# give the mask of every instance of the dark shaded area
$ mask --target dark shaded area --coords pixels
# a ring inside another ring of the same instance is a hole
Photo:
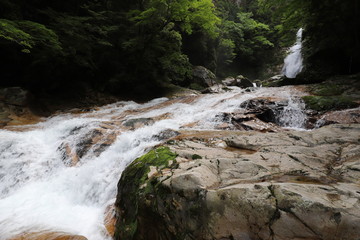
[[[303,77],[309,81],[313,81],[317,79],[324,79],[329,76],[337,74],[354,74],[360,72],[360,3],[356,0],[342,1],[338,0],[332,1],[317,1],[313,0],[309,6],[310,13],[307,17],[307,22],[304,35],[305,39],[304,44],[305,70]]]
[[[301,26],[305,27],[304,38],[304,51],[305,65],[304,72],[295,80],[284,80],[284,84],[313,83],[335,74],[352,74],[360,71],[360,32],[359,4],[357,0],[293,1],[276,0],[262,1],[245,1],[219,0],[214,2],[206,0],[197,1],[167,2],[157,0],[151,1],[79,0],[75,1],[15,0],[0,0],[0,87],[20,86],[28,90],[39,99],[53,98],[57,101],[76,102],[94,95],[89,93],[98,92],[120,96],[124,99],[132,99],[144,101],[164,94],[163,83],[171,83],[183,86],[191,86],[194,81],[192,77],[193,66],[204,66],[214,72],[218,78],[242,74],[252,79],[263,78],[276,74],[283,58],[284,48],[290,45],[293,41],[294,32]],[[186,14],[179,14],[185,10]]]

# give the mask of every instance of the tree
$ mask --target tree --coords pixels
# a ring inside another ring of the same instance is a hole
[[[123,56],[126,60],[125,67],[128,71],[119,78],[126,79],[132,79],[138,82],[149,82],[154,83],[159,81],[171,81],[175,83],[180,83],[190,76],[191,68],[188,57],[182,52],[182,41],[184,35],[190,35],[196,32],[202,32],[211,37],[218,35],[216,31],[219,20],[215,13],[214,6],[210,0],[148,0],[135,4],[133,2],[132,7],[127,7],[125,12],[121,13],[125,17],[124,21],[128,23],[127,27],[123,29],[123,36],[120,42],[123,52]]]

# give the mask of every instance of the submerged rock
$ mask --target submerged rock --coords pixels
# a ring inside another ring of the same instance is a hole
[[[151,125],[155,123],[155,121],[151,118],[134,118],[136,119],[131,119],[124,121],[123,126],[132,130],[142,127]]]
[[[170,142],[168,147],[161,147],[151,151],[135,161],[126,168],[118,185],[119,189],[116,206],[119,217],[117,223],[115,239],[271,239],[357,239],[360,235],[360,179],[360,124],[350,125],[331,125],[309,132],[300,132],[292,131],[276,133],[241,132],[225,131],[207,132],[196,139],[193,133],[183,133]]]

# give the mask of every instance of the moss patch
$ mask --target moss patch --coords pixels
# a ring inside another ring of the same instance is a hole
[[[308,108],[318,111],[325,111],[341,109],[357,107],[359,105],[355,102],[352,101],[354,100],[350,97],[342,96],[304,96],[303,99],[304,100],[307,107]]]
[[[118,188],[119,190],[117,199],[121,199],[115,205],[122,210],[121,215],[116,227],[115,239],[133,239],[137,229],[138,219],[137,219],[139,208],[139,199],[143,198],[147,198],[147,195],[153,193],[158,183],[157,179],[152,177],[148,178],[148,174],[154,167],[158,172],[165,168],[172,168],[176,167],[176,163],[175,158],[178,156],[167,147],[158,147],[133,161],[124,171],[121,177]]]
[[[312,86],[310,90],[311,93],[318,96],[333,96],[340,95],[346,91],[348,88],[349,90],[349,86],[345,84],[327,83],[323,83],[321,84],[317,84]]]

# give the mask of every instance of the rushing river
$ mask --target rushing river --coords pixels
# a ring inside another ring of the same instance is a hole
[[[104,213],[106,207],[114,202],[117,190],[117,183],[124,168],[133,160],[141,155],[150,148],[160,142],[158,134],[167,129],[178,130],[182,128],[213,129],[219,122],[217,115],[224,112],[232,112],[239,108],[240,104],[249,99],[260,97],[287,99],[291,96],[300,96],[304,94],[290,87],[280,88],[257,88],[249,92],[236,88],[226,93],[195,96],[171,100],[164,98],[155,99],[145,104],[138,104],[134,102],[119,102],[85,113],[75,113],[63,114],[54,116],[34,125],[20,126],[0,131],[0,239],[3,240],[24,232],[35,232],[44,230],[53,231],[61,231],[85,236],[90,240],[105,240]],[[97,144],[81,155],[79,161],[73,166],[68,165],[61,147],[66,144],[71,151],[76,151],[80,143],[91,132],[104,125],[112,127],[102,127],[105,136],[113,135],[115,139],[110,146],[100,153],[95,150]],[[284,109],[283,117],[279,121],[284,121],[284,126],[293,127],[300,127],[304,122],[303,105],[291,99],[288,108]],[[130,119],[155,119],[151,124],[132,129],[123,127],[123,123]],[[299,121],[295,125],[289,122]]]

